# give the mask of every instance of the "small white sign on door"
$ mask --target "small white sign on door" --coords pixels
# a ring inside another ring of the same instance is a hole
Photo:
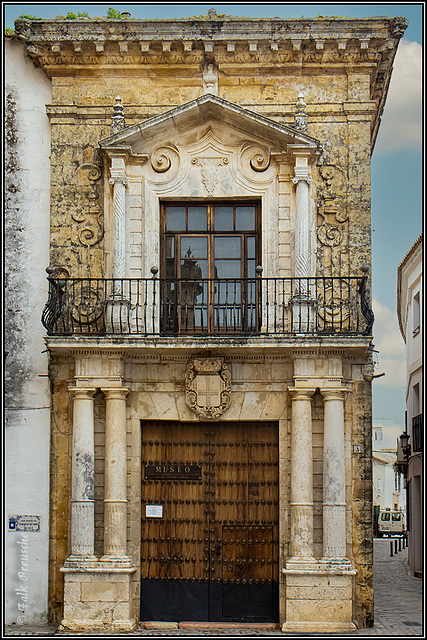
[[[161,518],[163,517],[163,506],[161,505],[146,505],[146,517]]]

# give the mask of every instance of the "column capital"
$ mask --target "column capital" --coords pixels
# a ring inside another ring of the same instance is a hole
[[[86,387],[71,386],[67,388],[69,389],[68,390],[73,396],[75,398],[84,399],[82,398],[90,399],[94,396],[96,392],[96,388],[90,387],[92,388]]]
[[[292,180],[293,184],[297,184],[301,181],[303,181],[307,183],[307,184],[311,184],[312,182],[312,178],[307,175],[298,175],[292,178]]]
[[[125,387],[108,387],[102,388],[101,386],[101,391],[103,392],[107,399],[124,399],[127,395],[129,392],[129,388]]]
[[[322,394],[324,401],[335,400],[344,401],[347,393],[350,391],[347,387],[341,387],[339,388],[328,388],[324,389],[320,388],[320,393]]]
[[[288,391],[291,396],[292,399],[295,400],[309,399],[315,393],[316,389],[317,388],[304,388],[288,387]]]
[[[126,176],[122,174],[118,175],[112,175],[109,179],[109,184],[112,185],[119,183],[123,184],[126,188],[128,185],[128,180]]]

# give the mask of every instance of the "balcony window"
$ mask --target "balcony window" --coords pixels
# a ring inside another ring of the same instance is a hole
[[[255,328],[257,324],[257,315],[255,270],[260,261],[260,231],[259,206],[255,203],[225,203],[214,203],[162,204],[162,256],[161,275],[163,279],[161,293],[163,314],[162,325],[166,332],[177,333],[208,333],[242,329],[246,327]]]
[[[413,298],[412,312],[413,326],[413,336],[417,335],[420,330],[420,295],[418,291]]]
[[[418,452],[423,452],[423,413],[420,413],[412,418],[412,447],[413,453]]]

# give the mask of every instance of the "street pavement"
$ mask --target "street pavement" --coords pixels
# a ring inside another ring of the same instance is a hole
[[[217,637],[234,636],[257,637],[316,637],[361,637],[380,636],[385,637],[396,636],[400,637],[413,636],[424,637],[423,602],[422,580],[411,575],[407,561],[408,552],[407,548],[394,553],[395,546],[393,537],[393,557],[390,556],[390,538],[374,539],[374,603],[375,623],[373,628],[356,630],[345,634],[297,634],[283,633],[278,629],[233,628],[225,629],[138,629],[131,633],[121,634],[121,637],[132,636],[173,637],[182,636],[193,637],[204,636]],[[97,633],[70,633],[58,632],[55,627],[30,627],[7,626],[4,631],[4,636],[25,637],[48,637],[59,636],[74,637],[103,636],[117,637],[117,634]]]

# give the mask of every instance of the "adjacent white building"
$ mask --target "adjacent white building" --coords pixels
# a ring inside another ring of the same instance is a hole
[[[423,386],[422,367],[423,321],[422,253],[423,241],[421,233],[398,267],[397,304],[399,327],[406,345],[406,433],[409,437],[409,446],[403,454],[405,464],[401,466],[406,470],[407,487],[408,560],[413,575],[421,577],[423,560],[422,551],[424,542],[422,526],[423,518],[423,472],[422,468],[424,431],[423,416]]]
[[[45,105],[51,101],[51,84],[45,73],[32,64],[22,43],[8,39],[5,43],[5,105],[6,109],[5,206],[5,433],[6,458],[5,553],[8,561],[6,568],[6,623],[19,625],[44,623],[47,619],[48,585],[50,395],[48,379],[48,360],[40,318],[47,293],[46,275],[42,266],[49,262],[50,152],[50,128]]]

